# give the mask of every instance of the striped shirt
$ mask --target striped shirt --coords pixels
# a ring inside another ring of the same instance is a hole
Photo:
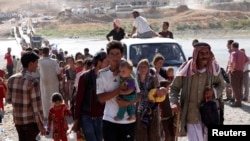
[[[34,78],[32,76],[30,72],[24,70],[20,73],[18,73],[10,77],[7,84],[8,89],[8,93],[6,97],[7,102],[12,104],[13,108],[13,113],[14,123],[17,125],[21,125],[33,123],[39,121],[36,121],[35,116],[37,116],[37,119],[42,119],[43,115],[41,99],[40,94],[40,89],[39,82]]]

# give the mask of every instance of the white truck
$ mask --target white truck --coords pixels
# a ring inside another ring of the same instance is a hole
[[[155,38],[148,38],[144,39],[138,38],[133,38],[125,39],[121,40],[121,41],[125,48],[124,55],[125,59],[130,60],[131,60],[134,66],[136,67],[139,61],[144,58],[148,59],[150,63],[152,62],[153,58],[156,53],[161,53],[165,58],[164,64],[162,65],[166,68],[169,67],[173,67],[176,71],[179,66],[184,62],[186,61],[186,57],[183,51],[181,46],[176,40],[167,38],[153,37]]]

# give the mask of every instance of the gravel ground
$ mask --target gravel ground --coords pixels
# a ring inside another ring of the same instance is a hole
[[[242,102],[242,107],[240,108],[234,108],[228,105],[230,104],[225,102],[225,115],[224,113],[225,119],[224,124],[227,125],[249,125],[250,123],[250,102]],[[16,129],[15,129],[12,118],[12,106],[9,104],[5,106],[5,112],[2,124],[0,124],[0,141],[18,141]],[[179,141],[187,141],[187,138],[185,137],[181,137],[183,138],[179,138]],[[69,119],[70,126],[72,126],[72,119]],[[50,137],[45,140],[49,141],[52,141],[52,139]]]

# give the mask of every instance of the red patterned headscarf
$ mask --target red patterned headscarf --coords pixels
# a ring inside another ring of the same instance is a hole
[[[199,51],[201,51],[204,47],[209,48],[210,52],[210,57],[207,65],[206,68],[207,73],[213,75],[218,75],[220,71],[220,67],[217,63],[215,59],[214,54],[212,53],[210,45],[206,43],[200,43],[202,42],[195,44],[193,52],[193,58],[186,62],[181,65],[178,70],[176,74],[176,76],[191,76],[197,73],[197,59]]]

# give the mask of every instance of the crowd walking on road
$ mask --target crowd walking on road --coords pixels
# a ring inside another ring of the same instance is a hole
[[[149,62],[147,55],[136,62],[136,66],[124,57],[127,49],[120,40],[124,39],[126,34],[119,19],[114,19],[113,28],[106,36],[108,42],[105,49],[90,55],[89,48],[85,48],[73,55],[69,55],[67,50],[58,49],[56,44],[50,44],[39,49],[28,48],[22,51],[20,60],[11,55],[11,46],[5,55],[7,75],[1,72],[0,79],[0,124],[3,117],[4,109],[3,99],[13,107],[13,121],[20,141],[35,141],[38,135],[47,136],[50,132],[54,141],[67,141],[68,132],[75,132],[79,141],[119,141],[176,141],[179,136],[186,136],[189,141],[208,141],[208,136],[207,126],[210,124],[200,111],[200,107],[207,102],[216,102],[221,103],[216,108],[216,115],[210,115],[219,120],[214,124],[219,125],[223,124],[223,102],[229,102],[232,107],[242,108],[242,101],[248,101],[249,91],[249,65],[250,59],[238,42],[229,39],[227,46],[230,55],[227,68],[223,68],[217,63],[216,58],[209,43],[199,41],[195,39],[193,43],[193,55],[176,70],[171,66],[166,67],[163,61],[175,56],[172,52],[171,56],[163,56],[163,50],[153,54],[153,61]],[[173,33],[168,30],[169,22],[163,22],[162,31],[156,34],[152,29],[146,18],[142,17],[138,11],[133,11],[132,14],[134,18],[133,27],[130,38],[151,38],[157,36],[163,38],[174,38]],[[69,127],[68,117],[72,117],[73,125]],[[223,93],[225,89],[227,94],[223,101]]]

